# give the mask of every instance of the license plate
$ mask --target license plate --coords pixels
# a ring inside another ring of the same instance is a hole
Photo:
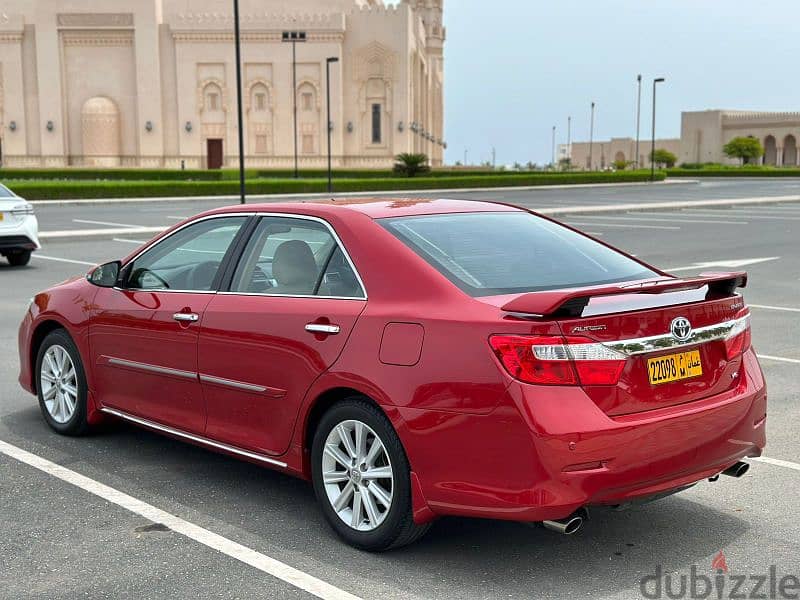
[[[692,378],[697,377],[702,375],[702,367],[699,350],[690,351],[667,355],[648,360],[648,369],[650,384],[657,385]]]
[[[0,212],[0,221],[1,223],[4,219],[4,213]]]

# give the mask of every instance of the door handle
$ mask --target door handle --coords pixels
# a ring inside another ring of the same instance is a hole
[[[174,320],[180,322],[187,322],[191,323],[199,321],[199,315],[192,313],[176,313],[172,316]]]
[[[340,331],[340,326],[333,324],[310,323],[305,326],[305,329],[307,332],[323,334],[332,335],[338,334]]]

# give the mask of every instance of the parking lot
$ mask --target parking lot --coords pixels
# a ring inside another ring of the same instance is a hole
[[[149,236],[124,232],[144,227],[163,227],[218,204],[219,200],[134,204],[43,205],[38,209],[41,231],[75,231],[75,239],[50,240],[25,269],[0,268],[0,441],[63,467],[196,527],[195,536],[153,522],[98,493],[90,484],[80,487],[0,452],[0,598],[130,597],[289,598],[313,597],[311,591],[324,598],[524,598],[639,598],[641,578],[660,572],[689,574],[692,567],[711,577],[711,561],[722,550],[731,573],[746,575],[800,575],[800,523],[796,516],[800,483],[799,391],[800,348],[800,201],[675,209],[645,209],[564,216],[564,221],[676,274],[743,269],[751,274],[744,296],[752,308],[753,340],[769,385],[768,442],[764,460],[754,461],[746,477],[701,484],[683,493],[626,511],[594,510],[590,521],[577,535],[569,537],[515,523],[450,518],[440,520],[418,544],[379,556],[358,552],[340,542],[324,523],[308,483],[125,425],[115,425],[83,439],[63,438],[52,433],[41,418],[36,400],[18,386],[17,327],[30,297],[49,285],[86,272],[91,265],[127,255]],[[447,196],[492,199],[533,207],[549,207],[792,196],[800,193],[800,180],[727,180],[667,185],[460,193]],[[104,228],[122,230],[105,237],[82,237],[77,231]]]

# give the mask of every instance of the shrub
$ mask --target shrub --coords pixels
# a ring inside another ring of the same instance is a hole
[[[423,153],[401,153],[396,158],[397,161],[394,166],[393,172],[397,175],[405,176],[410,178],[422,174],[430,172],[430,168],[428,164],[428,156]]]
[[[677,156],[673,153],[664,149],[657,149],[650,153],[650,160],[660,167],[666,166],[668,168],[674,167],[677,161]]]
[[[723,146],[723,152],[730,158],[736,158],[740,159],[742,165],[753,159],[757,159],[764,154],[764,150],[759,140],[749,137],[743,137],[739,136],[732,139]]]

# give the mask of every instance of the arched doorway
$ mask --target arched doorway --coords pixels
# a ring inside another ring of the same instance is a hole
[[[773,166],[777,164],[777,147],[775,137],[769,134],[764,141],[764,164],[767,165],[773,165]]]
[[[796,138],[791,134],[784,137],[783,148],[783,156],[782,165],[787,166],[797,166],[797,145]]]
[[[120,117],[118,109],[114,101],[106,97],[93,97],[85,102],[81,112],[82,134],[82,144],[85,166],[112,167],[120,166]]]
[[[617,162],[625,162],[626,158],[624,152],[620,151],[617,151],[615,155],[614,161]]]

